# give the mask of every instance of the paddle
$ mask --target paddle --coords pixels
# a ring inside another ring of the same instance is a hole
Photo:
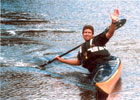
[[[116,30],[124,25],[126,21],[126,19],[122,19],[116,22],[116,26],[115,30]],[[56,60],[55,58],[51,60],[44,64],[39,66],[38,68],[43,70],[44,68],[45,70],[45,66],[51,63]],[[83,43],[70,50],[60,55],[60,57],[61,57],[67,54],[76,49],[80,47]],[[108,32],[109,28],[108,26],[102,33],[99,34],[105,33]]]
[[[78,48],[82,45],[81,44],[72,49],[58,56],[60,56],[61,57],[65,55]],[[46,63],[47,64],[40,65],[40,68],[42,68],[47,65],[51,63],[56,60],[55,58],[51,60]]]

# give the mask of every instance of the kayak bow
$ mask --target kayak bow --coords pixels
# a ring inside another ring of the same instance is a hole
[[[103,93],[110,94],[114,88],[121,75],[122,69],[122,65],[120,59],[116,57],[112,57],[111,60],[108,61],[103,64],[102,63],[99,67],[98,65],[98,71],[95,73],[92,81],[94,81],[95,84],[94,84],[97,88],[98,89],[102,91]]]

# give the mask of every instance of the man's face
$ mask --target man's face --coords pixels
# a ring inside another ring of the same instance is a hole
[[[88,41],[93,38],[92,30],[88,29],[85,29],[83,33],[83,37],[85,41]]]

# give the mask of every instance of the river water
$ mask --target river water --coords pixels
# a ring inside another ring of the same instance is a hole
[[[1,88],[0,95],[1,100],[95,100],[95,88],[89,84],[90,82],[87,76],[88,71],[80,66],[72,66],[60,63],[56,61],[46,66],[46,70],[41,70],[34,67],[45,63],[45,62],[53,59],[57,55],[59,55],[75,47],[80,44],[84,41],[81,34],[82,27],[86,24],[90,24],[94,26],[95,30],[95,35],[101,33],[106,27],[110,25],[111,22],[109,14],[113,12],[113,9],[117,8],[120,10],[120,14],[119,19],[126,18],[127,20],[126,24],[121,28],[116,31],[114,35],[108,43],[107,46],[113,56],[114,55],[120,57],[123,65],[123,71],[120,79],[115,88],[110,96],[110,100],[139,100],[140,98],[140,32],[140,4],[139,0],[1,0],[1,40],[0,65],[1,63],[0,72],[0,84]],[[66,58],[75,58],[77,54],[78,49],[64,56]]]

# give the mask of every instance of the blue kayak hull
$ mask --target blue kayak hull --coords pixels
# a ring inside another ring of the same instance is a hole
[[[122,67],[121,60],[117,57],[112,56],[111,59],[110,59],[107,61],[106,61],[103,63],[97,66],[96,71],[93,75],[92,78],[92,84],[94,84],[98,89],[107,94],[110,94],[115,86],[115,85],[119,79],[121,75],[122,69]]]

